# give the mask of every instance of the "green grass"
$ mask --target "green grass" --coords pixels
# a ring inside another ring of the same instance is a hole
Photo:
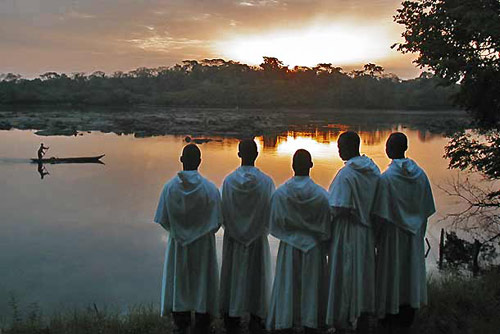
[[[47,317],[43,316],[39,308],[35,305],[29,306],[24,313],[21,313],[15,301],[11,303],[12,315],[8,325],[0,332],[3,334],[20,334],[24,333],[65,334],[103,333],[107,334],[118,333],[131,333],[163,334],[172,332],[172,326],[170,318],[166,317],[162,318],[159,315],[159,310],[151,306],[142,306],[132,307],[129,311],[124,314],[114,310],[108,309],[100,310],[94,306],[84,309],[58,312]]]
[[[417,316],[416,323],[412,333],[481,334],[500,333],[500,269],[494,269],[477,278],[473,278],[450,274],[429,281],[429,305],[421,309]],[[75,334],[100,333],[104,334],[125,333],[167,334],[172,332],[172,323],[169,317],[159,318],[159,310],[152,306],[138,306],[130,308],[128,312],[119,312],[112,309],[106,309],[100,310],[93,305],[85,309],[63,311],[47,316],[43,315],[37,304],[32,304],[22,309],[13,297],[11,301],[11,314],[0,323],[1,334],[41,333],[48,334]],[[221,332],[222,322],[218,319],[215,323],[217,332]]]
[[[442,278],[430,280],[428,289],[429,305],[419,312],[415,332],[420,333],[479,334],[500,333],[500,270],[496,268],[477,278],[473,278],[450,274]]]

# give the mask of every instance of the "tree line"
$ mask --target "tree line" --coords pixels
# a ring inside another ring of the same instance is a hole
[[[252,66],[234,61],[220,59],[188,60],[171,67],[148,68],[142,67],[129,72],[118,71],[109,75],[101,71],[97,71],[90,74],[80,73],[73,73],[69,75],[63,73],[47,72],[34,79],[25,79],[18,75],[11,73],[0,75],[0,104],[46,104],[123,105],[149,104],[156,105],[194,107],[292,107],[395,109],[452,109],[452,96],[458,87],[445,87],[440,85],[440,79],[427,72],[423,72],[417,79],[402,80],[393,74],[385,73],[384,68],[375,64],[367,64],[361,69],[348,72],[327,62],[313,67],[297,66],[290,68],[274,57],[263,57],[263,63],[258,66]]]

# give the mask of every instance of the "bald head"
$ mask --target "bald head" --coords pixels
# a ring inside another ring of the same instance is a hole
[[[405,159],[405,153],[408,148],[408,140],[405,134],[399,132],[395,132],[390,135],[386,143],[386,152],[387,156],[391,159]]]
[[[343,132],[339,137],[337,142],[340,156],[342,160],[346,161],[352,158],[360,155],[359,151],[360,145],[360,137],[356,132],[352,131]]]
[[[254,140],[251,139],[241,140],[238,146],[238,155],[241,159],[241,165],[245,166],[253,166],[258,155],[257,145],[256,144]]]
[[[292,167],[295,173],[295,176],[308,176],[311,168],[313,167],[312,159],[311,155],[307,150],[303,149],[300,149],[295,152],[293,159]]]
[[[180,158],[181,163],[182,162],[184,171],[195,170],[197,170],[201,162],[201,152],[199,148],[194,144],[188,144],[183,148],[182,155]]]

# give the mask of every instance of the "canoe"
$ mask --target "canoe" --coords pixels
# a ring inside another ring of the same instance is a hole
[[[99,160],[106,155],[103,155],[105,154],[97,156],[91,157],[67,157],[63,158],[53,157],[40,159],[32,158],[31,161],[33,163],[47,163],[52,164],[73,163],[103,163]]]

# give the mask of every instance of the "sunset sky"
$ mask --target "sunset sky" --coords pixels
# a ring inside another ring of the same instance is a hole
[[[118,70],[126,71],[140,67],[170,66],[187,59],[221,58],[235,60],[258,66],[264,56],[276,56],[290,66],[298,65],[313,66],[322,61],[349,69],[371,62],[384,66],[386,70],[405,78],[416,77],[420,71],[411,63],[412,55],[401,55],[389,47],[400,40],[402,28],[391,20],[402,0],[151,0],[0,0],[0,73],[12,72],[31,77],[49,71],[72,73],[102,70],[108,73]]]

